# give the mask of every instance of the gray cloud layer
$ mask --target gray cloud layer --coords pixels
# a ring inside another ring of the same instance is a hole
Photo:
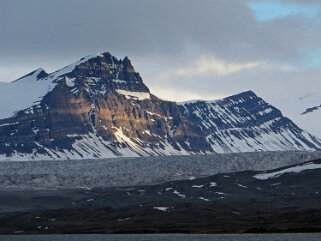
[[[264,22],[257,21],[247,5],[248,0],[121,0],[57,0],[53,1],[35,0],[0,0],[0,80],[11,80],[41,66],[52,71],[88,54],[105,51],[109,51],[119,57],[129,55],[137,69],[154,92],[165,98],[186,99],[197,97],[213,98],[248,89],[253,89],[276,104],[285,102],[311,91],[305,84],[308,78],[308,84],[314,88],[321,88],[319,77],[319,67],[312,69],[303,69],[308,57],[307,53],[321,48],[321,31],[320,16],[312,19],[295,16]],[[189,76],[178,75],[177,70],[195,67],[202,55],[216,60],[224,66],[242,66],[242,63],[257,63],[258,68],[250,68],[225,75],[204,71],[197,75]],[[293,91],[295,95],[282,101],[279,93],[294,83],[297,87]],[[317,3],[320,1],[286,0],[278,2],[305,3]]]
[[[28,56],[49,54],[55,56],[72,55],[100,50],[108,50],[118,53],[132,55],[156,54],[173,55],[181,54],[194,48],[198,51],[205,51],[227,59],[251,59],[266,58],[276,60],[296,61],[302,48],[321,47],[320,38],[320,26],[315,26],[295,16],[274,22],[258,23],[246,5],[246,0],[174,0],[151,1],[147,0],[110,0],[106,1],[98,0],[57,0],[53,1],[33,0],[3,0],[0,2],[1,58],[14,55]]]

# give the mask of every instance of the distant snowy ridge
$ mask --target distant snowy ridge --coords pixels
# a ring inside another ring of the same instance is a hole
[[[0,82],[0,102],[5,103],[0,109],[0,118],[2,119],[10,117],[14,115],[18,111],[23,110],[36,104],[49,92],[54,88],[56,84],[55,82],[60,76],[65,75],[73,71],[76,66],[89,60],[96,57],[95,55],[89,55],[72,64],[65,67],[50,74],[46,73],[44,69],[40,68],[18,79],[11,82]]]
[[[321,109],[321,105],[316,106],[312,107],[311,107],[305,110],[302,114],[302,115],[310,113],[315,111],[319,111]]]
[[[45,78],[43,79],[38,79],[39,70],[35,70],[32,75],[28,75],[17,80],[9,83],[5,82],[0,82],[0,100],[1,104],[0,113],[0,119],[11,117],[17,112],[28,108],[32,106],[41,101],[44,96],[54,88],[56,84],[51,81],[53,80]]]
[[[282,106],[285,113],[297,124],[303,129],[315,135],[319,138],[321,138],[321,127],[320,123],[321,115],[321,95],[319,90],[313,85],[305,87],[310,90],[300,97],[296,96],[291,98],[290,94],[288,102],[282,103],[277,105]]]

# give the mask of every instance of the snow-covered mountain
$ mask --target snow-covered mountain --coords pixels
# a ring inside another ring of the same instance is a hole
[[[275,150],[314,150],[321,149],[321,141],[298,127],[289,119],[283,116],[279,110],[267,103],[250,90],[218,101],[196,101],[181,103],[161,100],[151,93],[127,57],[122,60],[114,57],[108,53],[88,56],[64,68],[50,74],[41,69],[36,70],[13,82],[0,84],[0,99],[1,103],[0,114],[0,159],[73,159],[127,156],[170,155],[196,154]]]
[[[189,119],[198,117],[197,121],[202,130],[211,129],[206,137],[211,146],[215,151],[220,153],[229,152],[240,152],[258,150],[262,151],[273,150],[288,150],[288,148],[296,147],[310,150],[318,147],[320,141],[306,132],[303,131],[290,120],[282,115],[281,111],[270,105],[251,91],[247,91],[224,99],[211,102],[199,101],[195,103],[190,102],[184,105],[188,111]],[[316,143],[315,147],[311,146],[310,143]]]

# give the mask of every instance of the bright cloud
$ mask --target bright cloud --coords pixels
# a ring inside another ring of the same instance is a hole
[[[257,67],[261,64],[258,62],[248,62],[238,63],[228,62],[221,59],[215,57],[211,57],[203,55],[197,61],[194,66],[189,67],[180,69],[179,68],[176,72],[177,75],[189,76],[194,75],[199,75],[209,73],[213,73],[219,75],[225,75],[237,72],[248,69],[252,69]]]
[[[221,94],[216,94],[210,93],[212,94],[197,93],[189,90],[185,90],[183,89],[179,91],[174,89],[169,86],[167,87],[168,86],[163,87],[158,85],[150,85],[149,87],[152,93],[157,94],[157,96],[163,99],[163,100],[176,101],[181,102],[179,101],[199,100],[203,99],[202,100],[206,99],[209,100],[213,100],[223,98],[227,96],[228,95],[223,93]]]

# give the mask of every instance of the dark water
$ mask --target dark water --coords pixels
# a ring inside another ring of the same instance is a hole
[[[226,235],[183,235],[178,234],[166,235],[38,235],[0,236],[0,241],[314,241],[321,240],[321,233],[319,234],[256,234]]]

